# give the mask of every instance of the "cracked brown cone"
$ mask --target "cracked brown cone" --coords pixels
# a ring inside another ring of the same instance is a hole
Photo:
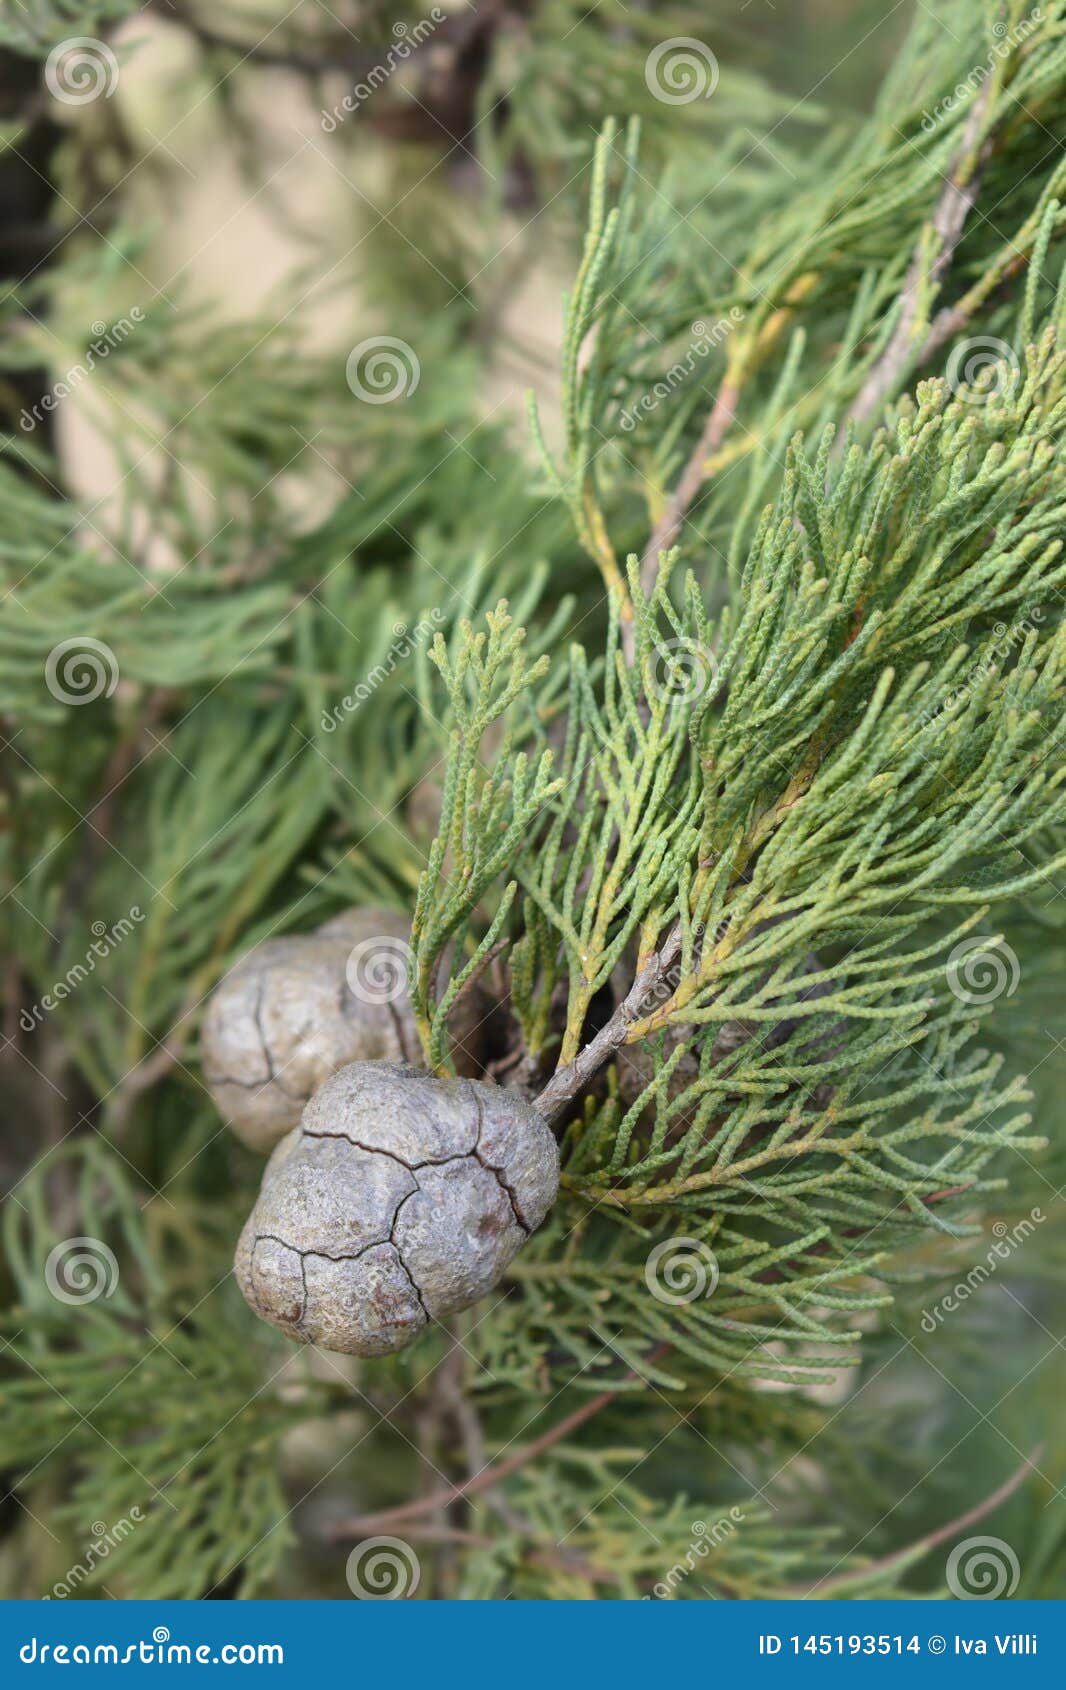
[[[337,1351],[375,1357],[403,1347],[428,1323],[475,1303],[498,1282],[508,1264],[552,1207],[558,1188],[558,1151],[550,1129],[531,1103],[517,1092],[469,1079],[440,1079],[404,1063],[373,1061],[348,1064],[323,1085],[306,1107],[301,1124],[273,1151],[258,1199],[239,1240],[234,1270],[242,1292],[255,1312],[294,1338]]]
[[[334,918],[312,934],[285,936],[265,941],[242,958],[219,984],[206,1011],[200,1040],[204,1074],[214,1102],[236,1135],[251,1148],[266,1154],[299,1122],[302,1110],[316,1088],[344,1064],[359,1060],[421,1060],[421,1050],[405,982],[410,925],[399,913],[359,907]],[[451,1028],[453,1059],[460,1074],[478,1072],[485,1001],[475,986],[457,1005]]]

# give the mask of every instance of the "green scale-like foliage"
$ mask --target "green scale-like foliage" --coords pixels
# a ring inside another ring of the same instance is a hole
[[[105,27],[123,19],[136,10],[138,0],[6,0],[0,18],[0,46],[8,47],[28,56],[46,54],[52,47],[77,36],[97,35]]]
[[[993,1218],[1055,1203],[1057,1058],[1044,1036],[1061,978],[1063,652],[1061,551],[1066,295],[1060,284],[1066,75],[1062,5],[1010,45],[1025,9],[957,0],[919,17],[868,118],[833,122],[722,68],[722,103],[657,108],[641,74],[648,41],[700,31],[691,8],[539,7],[523,42],[495,41],[481,96],[508,109],[478,140],[501,176],[518,162],[570,208],[590,188],[589,230],[565,316],[561,424],[521,441],[478,402],[486,365],[468,316],[420,326],[421,388],[401,405],[354,406],[339,358],[312,356],[284,329],[153,308],[88,389],[121,471],[117,517],[70,497],[42,438],[12,429],[0,468],[5,939],[32,1002],[84,961],[95,923],[143,912],[120,949],[17,1046],[33,1095],[4,1223],[8,1277],[0,1430],[12,1486],[70,1537],[32,1563],[43,1594],[93,1530],[142,1508],[151,1520],[94,1572],[85,1592],[148,1597],[301,1592],[295,1545],[320,1488],[342,1481],[359,1512],[409,1501],[418,1456],[462,1479],[462,1453],[421,1442],[426,1410],[455,1359],[485,1447],[465,1451],[471,1473],[606,1392],[595,1418],[468,1503],[455,1567],[425,1595],[762,1597],[813,1588],[851,1596],[940,1589],[929,1533],[975,1503],[947,1460],[957,1439],[917,1383],[921,1309],[986,1247]],[[509,1052],[559,1127],[560,1202],[484,1304],[403,1355],[359,1368],[294,1350],[244,1309],[228,1270],[261,1169],[226,1133],[203,1088],[196,1038],[204,996],[247,947],[366,899],[414,912],[414,1001],[429,1063],[446,1072],[450,1013],[475,977],[505,997]],[[121,302],[144,243],[116,228],[105,262],[88,242],[4,296],[4,371],[71,370],[85,349],[96,289]],[[106,1241],[121,1271],[114,1295],[74,1310],[55,1302],[41,1278],[52,1245],[80,1233]],[[70,719],[43,679],[56,642],[89,634],[113,650],[122,683]],[[949,989],[951,952],[1003,934],[1022,958],[1022,989],[987,1015]],[[1063,1559],[1043,1476],[1011,1516],[1032,1548],[1020,1594],[1047,1594]],[[648,1288],[649,1253],[674,1240],[716,1265],[713,1295],[664,1302]],[[653,541],[724,383],[733,401],[660,559]],[[1062,1238],[1049,1223],[1025,1256],[1027,1306],[1046,1312]],[[976,189],[950,264],[938,261],[937,207],[949,177]],[[982,384],[947,379],[953,349],[988,334],[1004,349]],[[981,1448],[997,1475],[1032,1446],[1036,1405]],[[608,107],[642,113],[646,135],[608,125],[591,160],[586,133]],[[781,126],[768,156],[737,135],[737,107]],[[872,1407],[884,1368],[910,1367],[904,1411]],[[582,98],[567,99],[558,39],[573,27]],[[345,1547],[323,1533],[326,1593],[342,1595]],[[992,71],[928,128],[922,119],[986,60]],[[980,1397],[960,1315],[959,1388]],[[397,662],[397,628],[430,630]],[[722,1523],[705,1558],[692,1522]],[[851,1421],[828,1405],[871,1389]]]

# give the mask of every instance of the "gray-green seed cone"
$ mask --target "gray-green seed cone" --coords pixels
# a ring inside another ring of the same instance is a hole
[[[429,1322],[472,1305],[496,1285],[508,1264],[551,1208],[558,1190],[558,1152],[552,1132],[530,1102],[513,1091],[470,1079],[439,1079],[407,1064],[375,1061],[347,1064],[321,1087],[306,1107],[301,1124],[280,1143],[268,1163],[260,1194],[238,1244],[235,1273],[243,1294],[255,1312],[294,1338],[346,1353],[375,1357],[403,1347]]]
[[[422,1060],[406,984],[409,924],[397,913],[367,908],[344,913],[310,934],[267,940],[239,961],[219,984],[208,1007],[201,1032],[202,1067],[214,1102],[237,1136],[251,1148],[266,1154],[298,1123],[305,1104],[316,1089],[345,1063],[360,1060]],[[456,1065],[461,1073],[477,1072],[484,1003],[475,990],[461,1004],[454,1032]]]

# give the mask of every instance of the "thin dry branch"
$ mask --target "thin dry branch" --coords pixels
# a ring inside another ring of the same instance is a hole
[[[699,440],[690,457],[643,554],[640,575],[641,585],[646,597],[652,594],[660,565],[661,554],[673,544],[680,530],[684,517],[704,482],[707,461],[719,448],[733,421],[740,394],[740,382],[729,374],[723,379]]]
[[[821,1598],[852,1585],[867,1584],[872,1577],[883,1574],[929,1553],[954,1536],[978,1523],[1014,1494],[1028,1475],[1036,1469],[1043,1452],[1043,1444],[1031,1451],[1017,1470],[1005,1481],[981,1501],[959,1516],[913,1543],[858,1570],[827,1577],[810,1587],[792,1587],[781,1592],[782,1598]]]
[[[922,334],[922,298],[927,293],[935,295],[948,272],[969,214],[976,201],[984,166],[991,151],[991,137],[976,151],[994,85],[990,78],[980,91],[969,114],[952,171],[941,192],[930,224],[922,231],[901,292],[898,322],[889,342],[874,365],[849,410],[841,436],[845,435],[848,422],[863,426],[880,413],[884,404],[897,390],[913,363],[920,358],[932,331],[928,326]]]
[[[627,1040],[629,1032],[655,988],[676,963],[682,948],[681,930],[678,926],[671,933],[663,946],[636,976],[628,993],[599,1032],[572,1060],[560,1066],[535,1101],[536,1109],[551,1123],[558,1119],[567,1106],[586,1089],[597,1072]]]
[[[488,1490],[528,1464],[583,1425],[609,1403],[618,1399],[618,1389],[613,1387],[598,1393],[520,1450],[462,1482],[438,1489],[430,1495],[379,1512],[350,1518],[331,1529],[330,1536],[335,1539],[357,1538],[401,1525]],[[647,1359],[651,1365],[673,1347],[665,1343],[656,1347]],[[639,1377],[634,1369],[626,1377]]]

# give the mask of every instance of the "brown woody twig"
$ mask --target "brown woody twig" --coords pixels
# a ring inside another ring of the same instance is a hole
[[[990,136],[974,156],[994,85],[990,78],[975,101],[964,129],[955,163],[939,197],[930,225],[935,249],[928,259],[928,230],[924,230],[911,261],[901,294],[899,317],[891,339],[869,373],[846,418],[860,427],[875,417],[895,391],[914,361],[920,360],[933,331],[928,326],[922,335],[920,313],[923,292],[938,289],[949,269],[977,195],[985,164],[992,148]]]

